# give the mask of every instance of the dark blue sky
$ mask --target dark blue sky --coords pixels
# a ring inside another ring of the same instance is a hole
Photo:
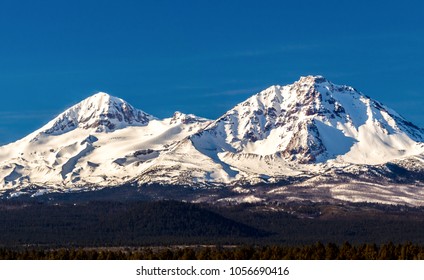
[[[391,107],[416,124],[424,127],[424,38],[423,1],[315,1],[233,1],[229,0],[133,1],[77,1],[31,1],[1,0],[0,8],[0,144],[16,140],[37,129],[68,107],[98,91],[104,91],[124,99],[136,107],[160,118],[167,117],[177,110],[210,118],[215,118],[256,92],[271,85],[292,83],[302,75],[320,74],[337,84],[348,84]]]

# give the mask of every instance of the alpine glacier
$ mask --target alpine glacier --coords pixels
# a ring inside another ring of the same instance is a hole
[[[269,87],[237,105],[215,121],[177,112],[172,117],[161,120],[133,107],[121,99],[100,92],[70,108],[40,129],[20,140],[0,148],[0,190],[4,195],[11,196],[26,193],[37,195],[49,192],[64,192],[95,189],[130,184],[137,186],[157,184],[189,187],[206,190],[219,189],[226,190],[213,197],[215,201],[254,202],[280,200],[345,201],[424,205],[424,130],[407,121],[393,110],[359,92],[350,86],[336,85],[321,76],[305,76],[290,85]],[[204,201],[209,198],[196,196],[190,200]]]

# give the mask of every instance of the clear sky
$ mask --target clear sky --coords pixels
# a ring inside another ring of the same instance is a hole
[[[365,94],[386,104],[417,125],[424,127],[424,1],[332,1],[212,0],[161,0],[143,1],[115,0],[81,1],[41,0],[37,1],[0,0],[0,145],[14,141],[37,129],[68,107],[99,91],[123,98],[137,108],[161,118],[170,116],[177,110],[210,118],[217,118],[238,103],[264,88],[277,84],[285,85],[293,82],[303,75],[323,75],[334,83],[351,85]]]

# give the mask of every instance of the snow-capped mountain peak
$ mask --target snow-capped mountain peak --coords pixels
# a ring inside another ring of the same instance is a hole
[[[135,126],[146,125],[153,117],[140,110],[136,109],[125,101],[119,98],[115,97],[103,92],[99,92],[75,105],[70,108],[50,122],[41,129],[42,132],[51,135],[62,134],[77,128],[94,130],[96,132],[109,132],[131,125]]]
[[[312,85],[325,83],[329,83],[329,82],[324,76],[318,75],[310,75],[306,76],[301,76],[298,81],[295,82],[295,84],[305,84]]]
[[[212,146],[218,152],[224,150],[234,154],[252,154],[260,156],[280,156],[286,160],[299,163],[318,163],[338,158],[339,160],[363,164],[375,164],[416,153],[416,142],[423,141],[424,131],[408,122],[395,112],[389,109],[380,103],[371,99],[349,86],[333,84],[322,76],[304,76],[292,84],[284,86],[274,85],[254,95],[230,110],[199,135],[193,135],[193,142],[196,147],[210,151]]]
[[[189,114],[185,114],[178,112],[172,118],[158,119],[135,108],[123,100],[105,93],[100,92],[83,100],[65,111],[40,129],[20,140],[0,148],[0,193],[2,188],[25,188],[32,185],[51,186],[75,186],[84,187],[92,185],[101,186],[123,183],[140,173],[151,165],[164,153],[175,146],[178,142],[206,126],[211,121]]]
[[[205,122],[210,120],[203,118],[202,118],[192,114],[187,114],[177,111],[176,111],[170,119],[169,123],[172,124],[176,124],[180,123],[184,124],[188,124],[200,122]]]

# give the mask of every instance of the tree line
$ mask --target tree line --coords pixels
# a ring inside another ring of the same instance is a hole
[[[318,242],[312,245],[292,246],[281,246],[277,245],[267,246],[247,246],[225,247],[220,246],[180,247],[156,248],[158,247],[132,248],[94,249],[74,248],[48,249],[20,249],[0,248],[0,260],[424,260],[424,246],[410,243],[396,244],[390,242],[379,246],[375,244],[367,244],[353,245],[347,242],[340,245],[333,243],[324,244]]]

